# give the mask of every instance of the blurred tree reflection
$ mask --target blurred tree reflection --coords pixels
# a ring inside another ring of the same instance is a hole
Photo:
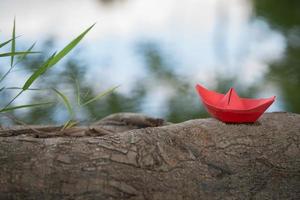
[[[124,95],[117,91],[97,101],[75,110],[77,117],[82,123],[95,121],[110,114],[118,112],[151,112],[151,109],[159,110],[161,116],[167,120],[173,122],[180,122],[191,119],[209,116],[199,102],[199,98],[195,91],[194,87],[191,83],[190,78],[175,73],[173,58],[165,54],[158,43],[152,42],[142,42],[137,44],[137,52],[143,60],[147,76],[138,78],[134,87],[131,91],[130,96]],[[93,88],[94,81],[86,80],[85,75],[88,69],[82,60],[78,59],[77,54],[73,54],[68,57],[62,65],[48,71],[37,83],[37,88],[48,88],[53,87],[58,89],[67,95],[73,105],[77,103],[76,95],[77,87],[76,80],[79,84],[80,90],[82,92],[80,95],[83,100],[97,95]],[[58,103],[53,106],[33,108],[24,113],[18,114],[18,118],[29,124],[57,124],[66,121],[68,117],[66,110],[62,103]],[[236,76],[229,77],[217,73],[216,80],[213,80],[216,84],[214,89],[221,92],[225,92],[234,84],[239,92],[242,96],[253,96],[256,91],[256,86],[246,87],[239,87]],[[31,101],[36,102],[45,100],[58,102],[56,95],[49,90],[39,91],[32,91]],[[30,73],[47,57],[44,53],[39,56],[33,57],[28,57],[23,64],[25,69]],[[166,95],[166,101],[156,108],[145,108],[145,101],[156,101],[155,97],[151,96],[151,91],[160,95]],[[43,52],[50,50],[54,43],[50,40],[45,43]]]
[[[289,111],[300,113],[300,0],[271,1],[273,0],[253,0],[254,4],[255,14],[265,19],[276,29],[282,32],[286,36],[287,42],[287,47],[285,57],[280,61],[272,64],[267,79],[278,85],[280,89],[286,105],[286,109]]]
[[[172,90],[174,95],[169,98],[165,108],[166,112],[164,115],[169,121],[177,122],[206,115],[204,111],[199,104],[199,100],[193,86],[189,85],[187,77],[181,77],[175,74],[170,64],[167,64],[168,57],[163,56],[163,53],[155,43],[142,43],[137,45],[140,53],[144,60],[147,72],[147,77],[142,77],[136,81],[135,88],[133,88],[129,97],[116,92],[105,97],[80,109],[76,110],[77,114],[82,122],[90,122],[106,116],[113,113],[120,112],[142,112],[142,104],[144,103],[150,88],[155,88],[162,85]],[[81,60],[79,61],[74,55],[70,57],[64,63],[64,65],[50,70],[37,82],[36,87],[41,88],[48,88],[52,87],[57,88],[65,93],[70,99],[72,104],[76,104],[76,79],[79,83],[80,89],[84,93],[80,95],[84,99],[95,95],[92,85],[94,83],[83,79],[87,70],[87,66],[83,65]],[[18,118],[29,124],[61,123],[67,119],[67,113],[62,103],[58,103],[52,106],[29,109],[25,113],[18,114]],[[55,94],[48,90],[38,90],[31,93],[31,101],[42,101],[46,99],[49,101],[57,101],[58,99]],[[39,64],[48,57],[44,54],[27,58],[22,65],[26,71],[30,72],[34,71]],[[50,40],[44,44],[43,52],[47,51],[52,48],[53,42]]]
[[[59,66],[48,71],[36,83],[35,88],[40,88],[44,90],[36,90],[31,92],[30,99],[31,102],[42,102],[43,100],[59,102],[53,106],[41,107],[30,109],[26,109],[26,112],[18,112],[18,119],[29,124],[55,124],[62,123],[68,119],[68,116],[65,108],[58,97],[48,88],[56,88],[63,92],[69,99],[72,105],[74,106],[77,117],[81,122],[91,122],[116,112],[140,112],[138,105],[140,105],[139,101],[143,98],[145,91],[138,88],[134,89],[130,97],[124,96],[116,92],[105,97],[95,102],[83,107],[76,106],[77,102],[77,87],[79,86],[80,95],[83,102],[97,95],[98,91],[93,91],[93,81],[85,80],[85,75],[87,71],[87,66],[85,65],[83,60],[77,58],[77,54],[81,52],[75,52],[75,53],[67,57],[64,63]],[[47,55],[43,53],[38,56],[26,58],[22,64],[22,67],[28,72],[33,72],[47,57]],[[49,39],[42,47],[42,52],[46,52],[53,48],[53,40]]]
[[[139,51],[142,55],[146,64],[148,74],[148,78],[143,80],[144,84],[149,86],[156,87],[162,85],[170,90],[173,90],[172,95],[168,100],[167,104],[167,108],[166,119],[173,122],[181,122],[190,119],[202,117],[207,116],[206,112],[202,109],[204,108],[200,106],[199,99],[196,93],[193,85],[190,85],[189,78],[175,74],[173,67],[173,63],[168,63],[167,60],[172,60],[172,58],[165,56],[157,44],[149,42],[147,43],[141,43],[139,46]]]

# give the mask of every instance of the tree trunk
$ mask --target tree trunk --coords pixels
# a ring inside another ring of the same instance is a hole
[[[22,127],[16,127],[0,130],[0,199],[80,199],[84,200],[95,199],[160,199],[164,200],[195,199],[300,199],[300,115],[289,113],[274,113],[266,114],[257,122],[253,124],[226,124],[211,118],[192,120],[177,124],[170,124],[160,119],[156,119],[141,115],[125,113],[112,115],[90,126],[73,128],[61,131],[59,127],[42,127],[38,126]]]

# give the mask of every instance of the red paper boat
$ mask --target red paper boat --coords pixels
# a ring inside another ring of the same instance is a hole
[[[231,88],[225,95],[221,94],[214,91],[211,91],[198,84],[196,88],[198,92],[207,111],[214,117],[224,122],[229,123],[252,123],[256,121],[275,100],[275,96],[268,98],[262,99],[258,99],[240,98],[234,89],[235,88]]]

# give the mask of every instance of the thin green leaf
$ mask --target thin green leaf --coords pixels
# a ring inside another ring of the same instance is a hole
[[[77,104],[80,105],[81,105],[80,89],[80,87],[79,83],[77,79],[75,79],[76,89]]]
[[[86,99],[87,99],[87,98],[90,94],[91,93],[91,89],[89,88],[84,89],[87,90],[80,96],[83,100]]]
[[[51,55],[53,56],[50,56],[44,64],[29,77],[22,88],[24,89],[22,90],[27,90],[37,78],[41,75],[47,70],[51,60],[52,60],[55,55],[55,54],[55,53]]]
[[[6,106],[2,109],[0,110],[6,109],[20,96],[24,91],[25,90],[21,90],[15,97],[10,100],[8,104],[6,104]]]
[[[0,113],[7,112],[19,109],[33,107],[43,106],[46,105],[53,104],[53,102],[47,102],[45,103],[31,104],[16,106],[12,107],[8,107],[0,110]]]
[[[70,128],[76,125],[77,123],[78,125],[78,121],[68,120],[64,125],[62,129],[63,130]]]
[[[94,26],[96,24],[94,24],[91,26],[78,36],[73,40],[58,53],[57,54],[51,61],[51,64],[50,62],[49,67],[51,67],[57,63],[58,62],[72,50],[82,39]]]
[[[105,91],[100,93],[94,97],[82,104],[82,106],[88,105],[89,104],[107,95],[111,93],[120,86],[117,86],[113,87]]]
[[[0,43],[0,48],[1,48],[10,43],[13,39],[10,39],[2,43]],[[17,36],[17,37],[14,38],[16,39],[21,36]]]
[[[1,52],[0,57],[6,57],[20,55],[24,55],[33,54],[42,53],[40,52],[25,51],[22,51],[20,52],[10,52],[2,53]]]
[[[24,59],[25,59],[28,54],[33,52],[31,52],[31,51],[35,44],[35,43],[25,52],[24,53],[20,59],[12,66],[11,66],[7,72],[1,77],[0,82],[1,83],[8,75],[13,69],[16,65]]]
[[[62,99],[64,104],[68,111],[71,119],[72,117],[73,119],[74,114],[73,109],[68,98],[62,93],[56,89],[54,88],[51,89]]]
[[[16,45],[15,40],[16,42],[15,37],[15,28],[16,30],[15,17],[14,19],[13,27],[12,36],[11,51],[12,55],[11,53],[11,68],[13,65],[14,59],[15,53],[14,55],[15,51],[15,47]]]
[[[36,44],[36,42],[32,44],[27,50],[28,51],[24,51],[28,53],[23,54],[19,59],[19,63],[20,62],[24,59],[26,58],[29,53],[30,51],[31,53],[31,51],[34,47]]]
[[[25,90],[30,87],[31,84],[41,75],[58,62],[75,47],[88,32],[95,24],[94,24],[82,33],[76,38],[72,41],[64,48],[58,53],[52,56],[37,70],[31,75],[24,85],[23,88]]]
[[[1,48],[6,45],[12,41],[12,39],[8,40],[0,44],[0,48]]]
[[[5,90],[23,90],[23,88],[19,87],[6,87]],[[48,90],[48,88],[43,89],[35,88],[30,88],[26,90],[35,91],[39,91]]]

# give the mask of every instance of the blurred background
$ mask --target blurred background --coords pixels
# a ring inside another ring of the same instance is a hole
[[[121,85],[115,92],[85,107],[76,107],[76,116],[82,123],[95,121],[107,115],[117,112],[139,112],[154,116],[161,117],[173,122],[179,122],[190,119],[206,117],[207,115],[194,89],[195,83],[200,83],[210,89],[225,93],[230,87],[234,87],[242,97],[263,97],[277,96],[276,102],[267,111],[288,111],[300,113],[300,0],[294,0],[158,0],[5,0],[0,0],[0,43],[11,37],[14,16],[16,17],[17,45],[17,50],[27,49],[32,43],[37,42],[35,49],[44,53],[29,56],[12,71],[2,85],[13,87],[21,87],[30,74],[51,54],[60,49],[93,23],[97,23],[75,50],[34,84],[32,88],[45,88],[54,87],[62,91],[76,104],[76,81],[79,82],[82,98],[86,99],[113,86]],[[26,123],[39,124],[59,124],[68,119],[68,113],[56,95],[47,90],[29,91],[16,100],[15,105],[53,100],[59,102],[51,106],[19,110],[11,114]],[[16,90],[2,90],[0,105],[4,105],[16,94]],[[2,77],[9,67],[9,58],[1,60],[0,74]],[[13,120],[0,116],[1,123],[12,124]]]

